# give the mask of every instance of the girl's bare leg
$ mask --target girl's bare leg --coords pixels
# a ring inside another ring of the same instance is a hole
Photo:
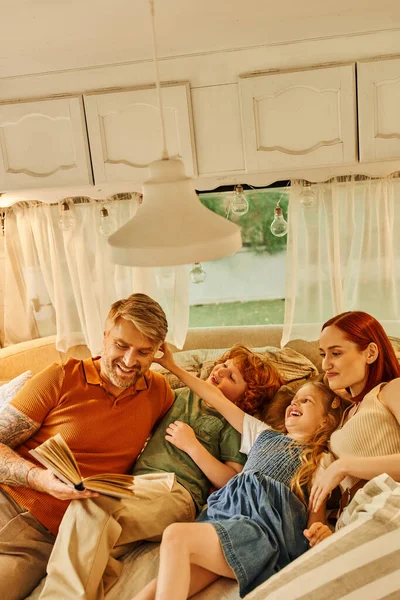
[[[189,591],[188,598],[190,598],[221,577],[221,576],[195,564],[191,564],[190,581]]]
[[[156,600],[184,600],[207,586],[219,576],[237,579],[226,561],[215,528],[210,523],[177,523],[168,527],[164,533],[160,551],[160,565],[155,594]],[[149,600],[155,596],[138,596],[136,600]]]

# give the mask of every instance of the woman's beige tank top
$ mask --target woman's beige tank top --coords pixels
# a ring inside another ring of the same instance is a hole
[[[344,425],[340,427],[331,435],[330,444],[330,450],[336,458],[347,456],[373,457],[378,456],[400,453],[400,426],[392,413],[378,400],[378,394],[384,384],[379,384],[364,397],[357,411]],[[342,491],[353,486],[359,480],[354,477],[346,477],[341,484]],[[328,466],[325,461],[324,467]]]

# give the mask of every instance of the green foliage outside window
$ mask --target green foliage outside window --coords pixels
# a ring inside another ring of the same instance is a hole
[[[243,243],[243,247],[247,247],[257,254],[261,253],[276,254],[286,249],[287,240],[287,236],[279,237],[275,237],[269,229],[274,217],[274,209],[279,198],[284,217],[287,221],[288,193],[281,190],[272,189],[263,191],[257,190],[245,191],[245,195],[249,205],[249,211],[244,215],[239,217],[231,213],[229,215],[229,219],[239,225],[241,229]],[[205,206],[214,212],[222,216],[226,216],[230,198],[232,197],[232,192],[226,193],[214,193],[200,194],[200,200]]]

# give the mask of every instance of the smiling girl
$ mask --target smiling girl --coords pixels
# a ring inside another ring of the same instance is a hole
[[[302,533],[306,525],[321,520],[322,510],[317,514],[307,515],[308,491],[315,471],[326,448],[330,433],[337,427],[342,413],[342,402],[322,383],[308,383],[297,392],[285,414],[286,434],[275,431],[230,402],[218,388],[218,377],[208,382],[197,379],[177,366],[166,347],[162,364],[174,373],[197,394],[222,414],[242,435],[241,451],[249,455],[244,470],[208,498],[208,507],[193,524],[174,524],[166,529],[161,546],[159,578],[151,582],[136,596],[134,600],[179,600],[192,596],[220,576],[237,579],[242,597],[267,578],[293,560],[308,548],[308,542]]]

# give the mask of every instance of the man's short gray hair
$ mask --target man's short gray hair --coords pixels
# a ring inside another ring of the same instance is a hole
[[[168,327],[166,316],[160,304],[145,294],[137,293],[131,295],[125,299],[119,300],[112,304],[110,311],[106,319],[105,327],[108,332],[114,325],[119,317],[123,318],[131,322],[140,332],[144,336],[156,344],[162,343],[167,335]]]

